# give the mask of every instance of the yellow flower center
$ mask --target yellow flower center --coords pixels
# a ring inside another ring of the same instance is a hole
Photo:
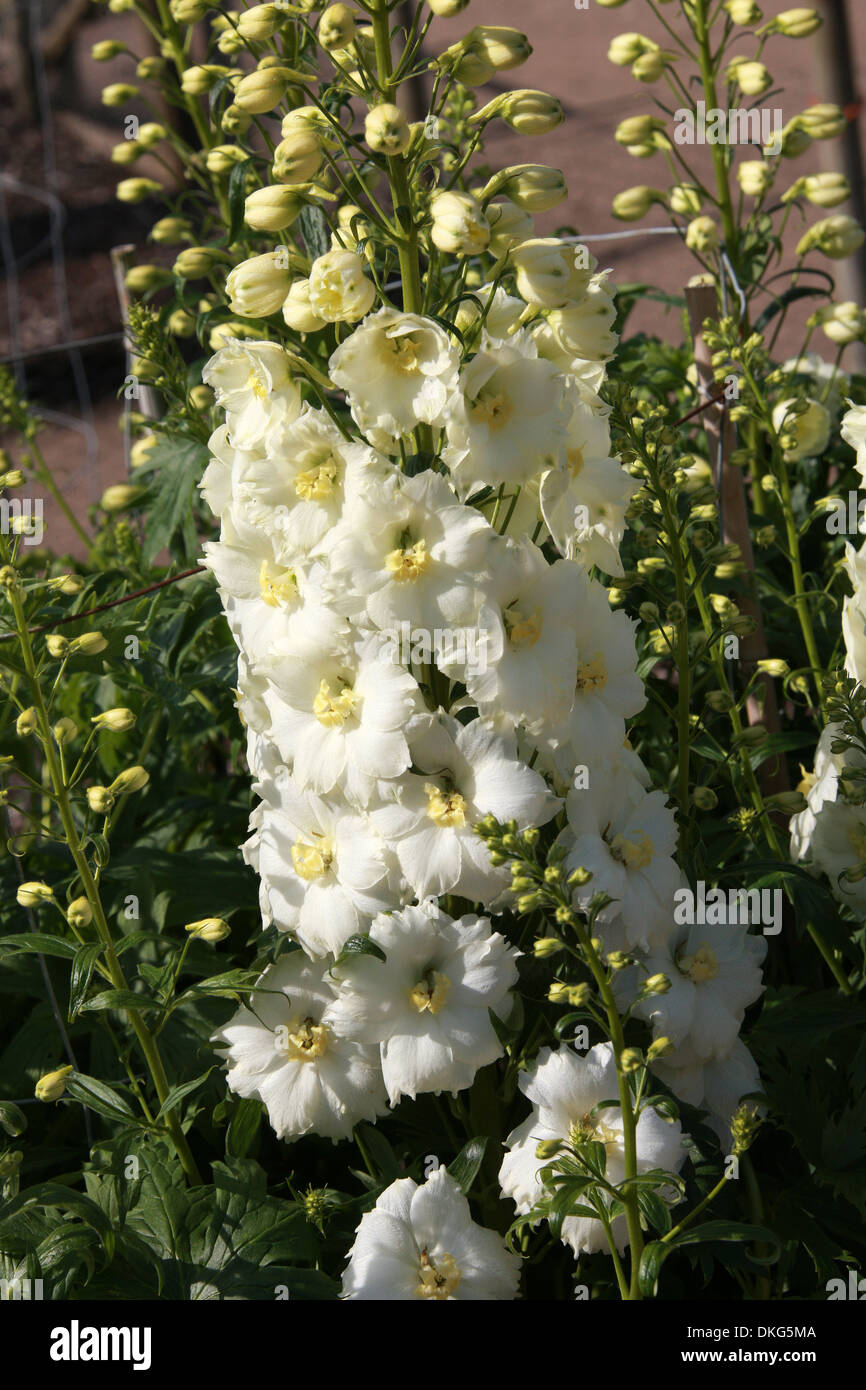
[[[866,860],[866,826],[859,824],[848,832],[849,841],[859,861]]]
[[[404,549],[397,548],[385,556],[385,568],[390,571],[396,583],[413,582],[429,569],[432,558],[427,551],[425,541],[422,539]]]
[[[447,1253],[438,1257],[436,1266],[431,1261],[425,1248],[421,1255],[419,1279],[417,1290],[419,1297],[426,1299],[447,1300],[455,1293],[461,1279],[461,1272],[453,1256]]]
[[[701,983],[714,978],[717,974],[719,969],[718,960],[714,952],[708,945],[704,944],[693,955],[680,957],[677,962],[679,970],[686,975],[695,983]]]
[[[537,611],[525,618],[518,612],[512,609],[505,616],[506,627],[511,645],[518,649],[534,646],[540,637],[542,632],[543,622],[542,615]]]
[[[584,463],[584,456],[583,449],[575,447],[566,449],[566,456],[570,474],[573,479],[577,477],[583,469]]]
[[[293,1032],[288,1034],[286,1051],[289,1058],[295,1061],[310,1061],[321,1057],[328,1048],[328,1029],[326,1025],[316,1023],[309,1016]]]
[[[438,825],[448,827],[462,827],[466,825],[465,800],[458,792],[445,792],[434,784],[426,784],[424,789],[428,799],[426,815]]]
[[[265,400],[268,394],[266,385],[257,375],[254,370],[250,370],[247,386],[260,401]]]
[[[643,831],[636,831],[636,839],[628,839],[622,834],[616,835],[610,845],[610,851],[613,858],[628,868],[645,868],[651,863],[654,852],[654,847],[650,838]]]
[[[451,981],[446,975],[434,970],[429,970],[424,978],[415,984],[409,992],[409,999],[414,1008],[420,1013],[426,1010],[435,1016],[439,1013],[446,1003],[450,993]]]
[[[298,597],[296,576],[292,570],[281,568],[265,560],[260,567],[259,576],[260,595],[265,604],[275,609],[296,601]]]
[[[599,1142],[604,1144],[607,1150],[620,1144],[622,1139],[621,1132],[608,1125],[601,1119],[593,1116],[587,1112],[582,1116],[580,1120],[572,1124],[569,1130],[569,1143],[573,1146],[590,1142]]]
[[[604,659],[602,653],[596,653],[592,659],[586,662],[578,663],[576,688],[579,693],[590,693],[603,689],[607,681],[607,674]]]
[[[341,727],[354,714],[360,699],[349,685],[345,685],[338,694],[332,695],[328,681],[322,679],[313,703],[313,711],[318,721],[326,728]]]
[[[338,476],[338,464],[333,455],[329,454],[322,461],[297,475],[294,481],[295,493],[303,500],[323,501],[328,499],[333,495]]]
[[[416,372],[419,366],[418,342],[410,335],[404,335],[397,338],[392,338],[388,340],[391,356],[391,367],[407,375]]]
[[[480,393],[473,404],[472,408],[475,419],[488,425],[491,430],[500,430],[508,423],[513,413],[513,403],[504,393],[493,390],[485,390]]]
[[[331,850],[324,845],[317,847],[299,840],[292,846],[291,855],[293,866],[297,875],[307,881],[311,881],[321,876],[327,872],[332,862],[333,856]]]

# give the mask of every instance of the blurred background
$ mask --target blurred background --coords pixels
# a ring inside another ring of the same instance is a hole
[[[100,91],[109,82],[135,81],[135,61],[155,50],[135,16],[83,0],[0,0],[0,360],[9,364],[46,421],[40,447],[78,516],[126,473],[120,391],[126,369],[119,298],[110,253],[119,244],[133,244],[141,261],[158,259],[146,241],[150,226],[163,211],[162,204],[123,205],[114,198],[115,184],[128,172],[109,162],[111,149],[122,137],[125,111],[101,106]],[[621,189],[643,182],[667,188],[669,180],[663,159],[635,160],[612,139],[615,128],[625,116],[654,112],[653,88],[636,82],[627,67],[616,67],[605,58],[612,36],[633,28],[668,47],[663,28],[640,0],[609,10],[580,0],[472,0],[468,9],[450,21],[435,21],[427,48],[432,56],[477,23],[512,25],[527,33],[535,50],[527,63],[478,92],[484,101],[507,86],[542,88],[561,98],[566,123],[546,137],[520,138],[497,121],[486,144],[486,158],[496,167],[528,161],[555,165],[567,175],[569,199],[536,223],[540,235],[567,224],[593,238],[592,251],[619,284],[640,282],[677,294],[697,267],[676,236],[649,230],[668,221],[661,207],[639,224],[619,224],[610,213],[612,199]],[[817,142],[791,169],[791,178],[823,168],[853,173],[865,136],[860,94],[866,87],[866,0],[811,0],[826,18],[819,34],[803,41],[775,37],[762,55],[781,94],[761,97],[761,104],[781,107],[785,121],[808,105],[829,100],[843,106],[851,122],[852,139]],[[678,341],[682,331],[676,310],[648,298],[639,304],[628,325]],[[831,265],[838,282],[836,298],[864,300],[864,256],[855,262]],[[46,503],[49,542],[54,551],[76,550],[75,536]],[[90,54],[95,41],[123,39],[132,51],[108,63],[95,63]],[[405,98],[411,118],[425,114],[425,95],[422,84]],[[164,178],[165,170],[145,156],[134,173]],[[853,200],[838,210],[862,217],[862,175]],[[761,0],[765,19],[789,7],[787,0]],[[799,343],[794,314],[782,349],[794,351]],[[754,41],[745,31],[736,51],[752,57]],[[131,103],[129,110],[148,120],[163,114]]]

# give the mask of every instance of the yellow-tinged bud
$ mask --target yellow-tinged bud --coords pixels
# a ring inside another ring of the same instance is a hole
[[[107,86],[103,89],[101,97],[102,104],[108,107],[117,107],[125,105],[135,100],[140,94],[139,88],[133,84],[123,83],[115,83]]]
[[[659,190],[646,185],[637,185],[624,190],[614,197],[612,207],[612,213],[618,220],[629,221],[636,221],[644,217],[655,202],[664,201],[664,194]]]
[[[714,809],[718,803],[718,799],[715,792],[709,786],[698,785],[693,788],[691,798],[694,805],[700,810],[708,811]]]
[[[672,187],[668,194],[668,203],[672,211],[682,216],[693,217],[699,213],[702,203],[702,196],[698,186],[684,183]]]
[[[224,111],[220,123],[222,130],[228,134],[237,135],[244,135],[252,122],[252,115],[232,103]]]
[[[193,337],[195,330],[195,317],[183,309],[177,309],[170,314],[166,322],[169,332],[178,337],[185,338]]]
[[[89,925],[93,915],[90,903],[86,896],[80,896],[71,901],[68,905],[66,912],[67,921],[72,926],[79,929]]]
[[[431,11],[439,17],[451,17],[459,13],[468,6],[470,0],[428,0],[428,4]]]
[[[391,156],[398,155],[406,150],[411,140],[411,133],[407,119],[403,112],[394,103],[382,103],[369,109],[365,121],[365,138],[369,147],[376,152]]]
[[[137,764],[121,772],[110,785],[109,790],[116,795],[124,795],[138,791],[144,788],[149,781],[149,774],[145,768]]]
[[[291,225],[297,218],[303,206],[301,198],[290,188],[285,185],[269,185],[251,192],[246,198],[244,217],[247,224],[256,231],[280,231]]]
[[[243,261],[231,271],[226,281],[226,291],[231,311],[243,317],[266,317],[278,311],[288,293],[292,278],[286,257],[282,251],[262,254]]]
[[[782,12],[769,22],[761,32],[777,32],[788,37],[800,38],[809,36],[823,23],[820,16],[814,9],[805,7],[796,7]]]
[[[564,112],[560,101],[555,97],[542,91],[533,89],[520,89],[496,97],[469,119],[469,124],[483,123],[498,116],[519,133],[528,135],[548,133],[564,122]]]
[[[207,94],[217,83],[221,78],[229,75],[232,69],[215,63],[190,67],[185,69],[181,78],[181,87],[184,93],[188,95],[199,96]]]
[[[616,66],[631,66],[641,55],[658,47],[654,42],[640,33],[632,32],[623,32],[612,39],[607,52],[607,59]]]
[[[563,943],[559,938],[553,937],[543,937],[537,939],[534,944],[533,953],[536,958],[545,959],[553,956],[561,952],[564,947]]]
[[[664,973],[657,973],[647,978],[643,985],[642,993],[647,995],[662,994],[667,993],[671,987],[671,981]]]
[[[87,656],[97,655],[107,647],[108,643],[104,636],[98,632],[91,631],[74,638],[70,643],[70,654],[77,654]]]
[[[205,160],[205,164],[208,171],[215,176],[224,176],[230,174],[234,167],[245,160],[248,156],[246,151],[238,145],[223,144],[214,147],[208,151]]]
[[[130,463],[132,468],[138,468],[148,461],[149,456],[158,442],[156,434],[151,434],[135,440],[130,449]]]
[[[558,1153],[562,1146],[562,1141],[557,1139],[539,1141],[536,1146],[535,1151],[536,1158],[540,1160],[548,1160],[554,1157]]]
[[[813,139],[831,139],[844,133],[848,123],[846,115],[838,105],[831,103],[819,103],[808,108],[795,118],[806,133]]]
[[[125,284],[128,291],[135,296],[162,288],[171,283],[171,274],[166,268],[153,265],[139,265],[130,268],[125,275]]]
[[[205,278],[215,266],[229,259],[227,253],[217,248],[205,247],[190,247],[183,250],[176,259],[173,266],[174,274],[186,279],[198,279]]]
[[[20,736],[27,736],[35,732],[38,728],[38,717],[35,707],[31,707],[22,711],[18,716],[16,720],[16,733]]]
[[[831,208],[848,200],[851,195],[851,186],[844,174],[830,171],[804,177],[802,181],[802,192],[811,203],[820,207]],[[787,198],[783,194],[783,202]]]
[[[92,44],[91,55],[94,61],[100,62],[109,61],[115,57],[127,51],[127,46],[123,41],[109,40],[104,40]]]
[[[491,231],[489,246],[490,253],[498,258],[502,257],[508,250],[533,235],[534,225],[532,217],[511,201],[489,203],[485,211]]]
[[[757,669],[761,672],[775,678],[781,678],[785,676],[789,673],[790,668],[787,662],[783,659],[778,659],[764,658],[757,661]]]
[[[223,940],[230,935],[230,926],[224,919],[213,917],[194,922],[186,925],[184,930],[209,943],[215,944]]]
[[[638,115],[627,118],[620,122],[615,131],[614,137],[617,142],[628,147],[637,147],[653,143],[657,134],[663,132],[665,128],[663,120],[649,115]]]
[[[138,143],[145,149],[150,149],[167,137],[167,130],[162,124],[155,122],[145,122],[140,127],[138,133]]]
[[[634,78],[639,81],[647,83],[659,81],[673,56],[656,47],[640,55],[632,64],[631,71]]]
[[[315,314],[310,305],[310,283],[308,278],[301,278],[292,283],[282,306],[282,314],[286,325],[298,332],[305,333],[317,331],[325,326],[326,321]]]
[[[495,71],[511,70],[526,61],[533,51],[526,35],[511,26],[483,25],[474,26],[465,41],[471,49],[482,54],[492,66]]]
[[[627,967],[631,962],[631,957],[622,951],[613,951],[607,957],[607,964],[612,971],[616,972]]]
[[[111,732],[124,732],[133,726],[136,721],[136,717],[132,710],[125,707],[115,707],[92,717],[91,722],[101,729],[105,729]]]
[[[827,337],[838,346],[843,346],[866,336],[866,312],[853,300],[821,306],[808,320],[809,326],[819,326]]]
[[[54,659],[61,659],[68,652],[70,644],[68,639],[61,634],[50,634],[46,639],[46,646],[49,653]]]
[[[19,884],[16,895],[18,904],[23,907],[28,908],[35,907],[54,900],[54,894],[49,885],[39,881],[30,881]]]
[[[155,55],[151,55],[140,60],[136,67],[136,76],[143,81],[152,81],[161,77],[164,73],[167,65],[165,59]]]
[[[773,171],[770,165],[761,160],[749,160],[739,163],[736,171],[738,182],[744,194],[751,197],[762,197],[768,190],[772,184],[774,176]]]
[[[568,886],[584,886],[591,880],[593,876],[592,872],[582,867],[578,867],[569,875],[568,882]]]
[[[191,389],[189,395],[190,401],[193,407],[198,410],[204,410],[209,408],[213,404],[214,398],[212,391],[205,385],[201,384]]]
[[[491,181],[496,186],[492,191],[508,198],[520,208],[529,213],[539,213],[550,209],[565,199],[568,190],[563,173],[557,169],[542,165],[526,165],[511,166]]]
[[[730,63],[727,70],[727,81],[735,83],[745,95],[759,95],[768,89],[772,84],[772,77],[765,65],[758,61],[752,61],[742,58],[735,58]]]
[[[191,25],[197,23],[203,19],[209,7],[209,0],[170,0],[169,8],[174,19],[181,24]]]
[[[290,134],[275,147],[273,158],[273,176],[278,182],[293,185],[308,183],[315,179],[323,163],[323,150],[317,134],[313,129]]]
[[[59,1100],[66,1090],[66,1079],[74,1069],[72,1065],[66,1065],[41,1077],[36,1085],[34,1094],[37,1100],[47,1103]]]
[[[355,15],[346,4],[338,3],[329,6],[323,13],[319,21],[318,40],[327,52],[346,47],[354,40],[356,29]]]
[[[263,42],[273,36],[285,20],[285,13],[275,4],[266,3],[253,6],[246,10],[242,11],[237,22],[237,31],[241,38],[249,42]]]
[[[762,12],[755,0],[724,0],[724,6],[734,23],[744,26],[751,26],[759,23],[762,17]]]
[[[477,200],[468,193],[445,191],[434,195],[430,204],[430,212],[432,220],[431,238],[435,246],[446,254],[458,255],[476,255],[486,249],[490,239],[489,223]]]
[[[163,187],[157,180],[150,178],[137,177],[123,180],[117,185],[116,194],[118,200],[127,203],[138,203],[163,192]]]
[[[647,1052],[647,1060],[651,1063],[661,1058],[673,1050],[674,1045],[670,1038],[662,1036],[653,1041]]]
[[[23,1160],[23,1151],[19,1150],[11,1150],[0,1155],[0,1177],[9,1177],[16,1173]]]
[[[798,256],[802,256],[813,250],[817,250],[833,259],[843,259],[853,254],[862,246],[866,236],[863,229],[855,219],[843,214],[837,214],[813,224],[801,239],[796,248]]]
[[[3,474],[0,480],[0,487],[5,488],[13,488],[22,486],[25,480],[24,473],[19,469],[11,469]]]
[[[720,242],[719,228],[713,218],[706,216],[700,216],[691,221],[686,231],[685,241],[688,247],[699,254],[707,254],[718,249]]]
[[[152,228],[150,234],[150,239],[159,244],[177,244],[186,239],[192,231],[192,224],[188,219],[181,217],[165,217],[157,221]]]
[[[108,815],[115,803],[115,797],[110,788],[99,785],[94,785],[86,789],[86,798],[90,810],[99,815]]]
[[[643,1055],[639,1049],[631,1048],[626,1048],[620,1055],[620,1064],[623,1072],[629,1073],[639,1070],[644,1064]]]
[[[261,67],[255,71],[242,78],[234,91],[234,104],[252,115],[263,114],[272,110],[282,101],[293,75],[290,69],[279,67]]]
[[[63,717],[53,725],[52,731],[54,738],[58,745],[63,745],[72,740],[78,734],[78,727],[74,720],[69,717]]]

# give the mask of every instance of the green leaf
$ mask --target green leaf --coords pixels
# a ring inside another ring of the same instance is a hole
[[[161,1106],[156,1119],[159,1120],[175,1108],[183,1098],[201,1086],[215,1069],[217,1064],[213,1064],[208,1070],[192,1080],[178,1085],[172,1088]]]
[[[667,1242],[652,1242],[646,1246],[641,1258],[639,1277],[641,1289],[646,1297],[653,1297],[656,1291],[659,1274],[664,1261],[672,1251],[690,1245],[718,1242],[746,1242],[771,1246],[769,1253],[760,1256],[753,1251],[748,1252],[749,1259],[758,1264],[772,1264],[779,1256],[781,1244],[777,1236],[766,1228],[742,1223],[717,1220],[687,1229]]]
[[[38,933],[21,934],[0,938],[0,950],[15,950],[72,959],[76,956],[77,944],[55,935]]]
[[[308,252],[311,259],[316,259],[326,253],[330,246],[330,239],[327,222],[321,208],[311,205],[305,205],[298,218],[298,224]]]
[[[125,1097],[104,1081],[78,1072],[71,1072],[66,1079],[66,1091],[73,1098],[105,1117],[116,1120],[136,1121],[136,1117]]]
[[[257,1135],[262,1121],[263,1111],[261,1103],[256,1098],[241,1098],[234,1107],[229,1124],[226,1139],[226,1152],[233,1157],[245,1158]]]
[[[247,176],[255,161],[250,157],[235,164],[231,171],[228,184],[229,226],[227,240],[229,246],[239,239],[244,223],[244,215],[247,192]]]
[[[382,948],[367,935],[357,934],[348,938],[344,944],[335,962],[334,968],[356,957],[366,955],[372,956],[381,961],[386,961],[386,956]]]
[[[195,501],[197,486],[209,458],[207,446],[197,440],[181,435],[161,438],[148,455],[148,466],[158,465],[149,504],[147,533],[142,554],[143,564],[151,565],[159,553],[168,546],[191,512]],[[191,560],[195,557],[185,549],[186,558]]]
[[[79,1012],[100,1011],[109,1009],[124,1010],[132,1009],[141,1012],[153,1011],[161,1007],[159,1002],[144,994],[140,994],[128,989],[108,989],[84,1001],[79,1007]]]
[[[103,952],[103,944],[99,942],[82,946],[75,952],[70,977],[68,1017],[72,1022],[84,1004],[88,987],[96,964]]]
[[[0,1101],[0,1125],[11,1137],[17,1137],[23,1133],[27,1127],[27,1121],[23,1112],[12,1101]]]
[[[483,1162],[489,1138],[485,1136],[470,1139],[457,1156],[448,1167],[448,1171],[458,1184],[464,1196],[468,1195]]]

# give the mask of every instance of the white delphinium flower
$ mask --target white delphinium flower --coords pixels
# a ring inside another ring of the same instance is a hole
[[[226,411],[228,438],[236,448],[253,449],[262,442],[275,420],[293,421],[299,415],[302,403],[299,388],[292,379],[290,360],[279,344],[232,339],[208,361],[202,372],[203,381],[213,389],[218,405]]]
[[[795,861],[809,860],[812,854],[812,842],[816,824],[825,803],[835,801],[839,794],[839,773],[845,762],[844,756],[832,753],[831,747],[832,741],[840,736],[840,726],[831,724],[823,729],[816,747],[813,773],[805,774],[799,788],[806,798],[807,806],[790,820],[791,856]]]
[[[524,239],[511,253],[511,261],[515,267],[517,292],[527,304],[537,308],[556,309],[583,300],[598,262],[585,245],[573,245],[556,237]]]
[[[824,404],[834,417],[842,410],[843,397],[850,385],[850,377],[834,362],[825,360],[819,353],[810,351],[785,360],[779,370],[783,377],[798,374],[807,378],[810,384],[806,390]]]
[[[635,1012],[653,1025],[656,1037],[668,1037],[676,1047],[686,1044],[701,1061],[722,1059],[729,1055],[742,1024],[746,1008],[759,998],[764,989],[760,965],[767,953],[766,937],[751,935],[746,927],[732,924],[698,924],[677,926],[667,945],[641,958],[640,966],[615,973],[613,980],[616,1002],[627,1009],[644,979],[663,974],[671,984],[666,992],[647,995],[636,1005]]]
[[[385,844],[367,818],[337,799],[328,800],[299,790],[289,776],[280,779],[278,802],[265,805],[258,840],[258,866],[264,883],[269,915],[280,930],[293,933],[310,956],[338,953],[347,939],[365,928],[372,917],[397,905],[399,898],[393,884],[393,866]]]
[[[445,478],[430,469],[414,477],[403,479],[380,496],[374,492],[354,506],[327,540],[327,559],[332,573],[343,586],[347,596],[342,606],[350,608],[356,621],[365,619],[379,629],[395,631],[404,621],[432,633],[438,627],[472,623],[479,604],[477,585],[491,561],[496,535],[481,513],[460,503]]]
[[[391,1105],[422,1092],[457,1092],[471,1086],[477,1070],[501,1057],[503,1049],[490,1019],[489,1010],[501,1018],[510,1012],[510,990],[517,981],[516,952],[499,933],[492,934],[489,918],[467,915],[454,921],[431,899],[375,919],[368,934],[385,951],[386,961],[360,954],[335,971],[338,983],[340,1031],[357,1040],[380,1046],[383,1074]]]
[[[551,310],[542,323],[533,329],[533,337],[540,355],[582,380],[593,389],[598,389],[604,377],[604,364],[610,360],[619,340],[613,329],[616,311],[612,289],[607,280],[607,271],[592,277],[585,294],[579,301],[564,308]]]
[[[636,657],[634,637],[635,622],[624,613],[611,609],[607,590],[601,584],[584,577],[581,603],[573,616],[577,650],[577,665],[570,710],[560,722],[551,720],[545,727],[542,742],[556,752],[556,761],[562,766],[607,758],[617,760],[625,738],[625,719],[635,715],[646,703],[645,686],[635,671]]]
[[[272,437],[266,457],[235,452],[232,489],[234,509],[242,511],[251,524],[265,527],[279,538],[283,552],[295,558],[308,554],[337,523],[344,513],[351,513],[374,484],[383,484],[394,472],[392,463],[365,445],[347,440],[325,411],[305,406],[300,415]]]
[[[318,648],[307,647],[300,659],[288,658],[273,665],[268,672],[272,689],[265,698],[272,717],[272,737],[287,761],[291,762],[297,785],[325,795],[339,786],[341,793],[356,804],[366,805],[379,778],[399,778],[409,767],[411,762],[404,725],[420,704],[418,685],[410,673],[390,659],[374,637],[350,643],[348,624],[323,610]]]
[[[849,400],[849,408],[843,416],[841,424],[842,439],[856,451],[856,461],[855,466],[865,484],[866,482],[866,405],[856,405]]]
[[[411,1178],[398,1179],[378,1197],[375,1208],[362,1216],[343,1276],[342,1296],[346,1299],[389,1301],[440,1300],[510,1301],[516,1297],[520,1273],[520,1258],[508,1250],[500,1234],[473,1223],[468,1202],[445,1167],[440,1167],[420,1186]]]
[[[528,1118],[509,1135],[506,1144],[509,1150],[502,1163],[499,1178],[503,1194],[514,1201],[518,1213],[527,1214],[545,1193],[538,1174],[551,1160],[537,1156],[539,1143],[558,1140],[564,1144],[578,1144],[593,1141],[605,1144],[607,1180],[616,1185],[625,1179],[625,1153],[622,1118],[619,1108],[608,1106],[592,1115],[594,1107],[618,1095],[617,1074],[612,1043],[600,1043],[582,1055],[565,1044],[556,1050],[542,1048],[533,1067],[519,1077],[520,1088],[534,1106]],[[668,1123],[652,1107],[644,1107],[636,1125],[637,1172],[658,1168],[677,1173],[685,1159],[679,1122]],[[562,1223],[562,1238],[577,1255],[609,1249],[601,1220],[571,1216]],[[622,1215],[612,1221],[612,1233],[619,1252],[628,1244],[627,1221]]]
[[[824,800],[816,817],[811,839],[810,856],[812,866],[823,871],[828,878],[831,890],[838,901],[848,906],[860,920],[866,919],[866,880],[855,875],[852,882],[847,876],[849,871],[858,871],[866,861],[866,807],[852,804],[838,794],[839,789],[837,780],[836,798]]]
[[[552,722],[564,716],[572,700],[577,671],[575,631],[588,583],[582,571],[572,562],[561,560],[550,566],[539,549],[526,538],[522,543],[502,543],[477,621],[485,633],[485,660],[480,671],[465,676],[466,689],[482,715],[503,715],[514,723]]]
[[[551,795],[542,777],[517,759],[514,742],[479,718],[464,726],[445,714],[436,717],[419,715],[408,728],[413,763],[424,775],[407,774],[397,788],[398,801],[372,810],[369,816],[383,837],[393,844],[402,872],[419,898],[454,892],[473,902],[490,903],[508,884],[507,872],[491,865],[487,846],[473,828],[489,812],[501,820],[514,818],[520,830],[547,822],[556,812],[560,803]]]
[[[845,648],[845,669],[847,674],[862,684],[866,679],[866,543],[856,551],[851,543],[845,542],[845,569],[853,589],[853,594],[846,596],[843,602],[842,631]]]
[[[469,340],[483,315],[483,328],[489,337],[495,339],[506,339],[518,329],[520,319],[526,308],[524,301],[507,293],[500,284],[495,287],[488,283],[472,291],[472,298],[462,299],[458,307],[455,322],[457,327]]]
[[[267,1108],[269,1120],[278,1138],[291,1140],[312,1132],[337,1140],[350,1137],[354,1126],[361,1120],[373,1121],[387,1109],[377,1051],[341,1036],[332,1023],[334,991],[328,980],[327,964],[314,964],[299,950],[267,968],[257,984],[265,992],[254,994],[255,1013],[243,1006],[212,1040],[228,1047],[228,1087],[243,1098],[258,1097]]]
[[[730,1122],[743,1097],[762,1092],[761,1081],[757,1064],[741,1039],[737,1038],[727,1056],[719,1059],[702,1061],[688,1044],[654,1061],[652,1068],[677,1097],[688,1104],[708,1111],[708,1124],[717,1134],[723,1147],[727,1149],[731,1142]]]
[[[623,572],[618,550],[626,528],[626,509],[640,484],[610,455],[610,436],[606,409],[600,407],[598,396],[579,380],[575,385],[574,409],[569,423],[564,464],[543,474],[540,486],[540,508],[546,526],[560,553],[570,558],[577,557],[586,565],[595,565],[608,574],[620,576]]]
[[[384,307],[364,320],[332,354],[328,370],[335,385],[346,392],[354,420],[373,446],[395,454],[399,438],[412,432],[420,422],[439,427],[444,423],[446,403],[456,384],[460,353],[442,328],[433,320]]]
[[[566,381],[554,365],[538,357],[534,342],[524,331],[506,340],[484,338],[480,349],[460,374],[460,391],[453,397],[447,420],[448,442],[443,456],[463,496],[480,485],[523,484],[544,469],[555,466],[562,460],[571,408]]]
[[[223,424],[213,431],[208,442],[209,451],[211,456],[198,485],[204,500],[214,515],[220,518],[231,504],[233,495],[233,470],[237,451],[230,442],[228,424]]]
[[[646,792],[624,767],[594,768],[587,758],[588,786],[570,790],[566,803],[568,826],[556,842],[566,848],[565,870],[569,873],[580,867],[593,874],[587,885],[573,889],[576,903],[584,908],[595,894],[602,891],[614,900],[596,919],[603,932],[608,923],[621,922],[629,948],[638,945],[645,949],[664,942],[671,932],[674,895],[681,879],[673,856],[677,840],[676,823],[663,791]]]

